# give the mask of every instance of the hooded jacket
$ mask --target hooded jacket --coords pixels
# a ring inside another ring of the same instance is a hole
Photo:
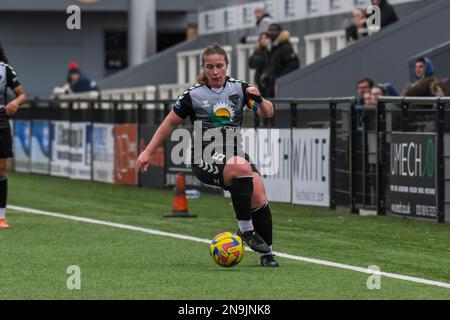
[[[425,65],[425,71],[423,76],[419,77],[416,74],[416,81],[412,84],[408,85],[405,89],[403,93],[404,96],[429,96],[448,95],[448,87],[440,80],[434,76],[435,72],[434,66],[429,58],[425,57],[424,59]]]
[[[299,68],[300,64],[299,58],[295,53],[289,39],[290,34],[287,30],[283,30],[272,44],[269,51],[268,64],[262,72],[260,82],[268,89],[266,97],[274,97],[275,92],[274,91],[275,80],[280,77],[289,73]]]

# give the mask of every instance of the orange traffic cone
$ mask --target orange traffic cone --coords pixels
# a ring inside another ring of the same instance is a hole
[[[188,204],[186,196],[185,187],[185,177],[183,173],[178,173],[177,178],[175,194],[172,212],[163,216],[166,217],[197,217],[197,215],[192,215],[188,213]]]

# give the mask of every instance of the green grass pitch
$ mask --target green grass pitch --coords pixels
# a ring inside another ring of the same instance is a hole
[[[209,256],[209,246],[202,243],[171,238],[87,223],[8,210],[7,217],[12,227],[8,230],[0,230],[0,299],[294,299],[450,299],[450,289],[381,277],[381,289],[367,289],[368,274],[277,257],[281,267],[276,269],[259,268],[259,255],[246,251],[243,261],[233,268],[223,268],[213,263]],[[450,283],[450,226],[432,222],[392,217],[363,217],[326,209],[271,203],[274,222],[274,250],[294,255],[320,259],[366,268],[376,264],[383,271]],[[210,239],[221,231],[235,231],[236,225],[230,199],[219,196],[202,194],[200,199],[189,201],[189,211],[198,215],[197,219],[169,219],[162,216],[171,210],[173,195],[171,191],[118,186],[43,176],[11,173],[9,177],[9,204],[72,215]],[[81,271],[81,290],[67,289],[67,268],[71,265],[78,265]]]

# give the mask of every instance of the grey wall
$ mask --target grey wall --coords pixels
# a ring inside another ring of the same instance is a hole
[[[80,62],[81,70],[94,79],[100,79],[105,76],[104,65],[103,30],[114,29],[127,30],[127,13],[104,13],[90,12],[82,14],[82,21],[81,30],[67,30],[66,25],[67,16],[65,11],[60,13],[54,12],[42,12],[38,14],[27,12],[11,12],[7,14],[2,14],[0,21],[0,38],[11,64],[16,70],[29,95],[48,96],[54,86],[63,84],[67,75],[68,61],[73,60]]]
[[[356,80],[368,75],[377,82],[391,82],[400,93],[409,79],[408,61],[411,57],[421,52],[441,44],[448,40],[448,30],[450,30],[450,1],[441,0],[436,2],[428,1],[428,5],[418,12],[405,18],[375,35],[362,40],[314,64],[279,79],[278,83],[279,87],[278,97],[322,97],[355,95]]]

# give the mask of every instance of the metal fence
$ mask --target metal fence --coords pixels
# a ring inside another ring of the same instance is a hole
[[[390,212],[389,207],[392,186],[390,169],[391,141],[399,132],[417,133],[430,131],[436,135],[436,142],[437,211],[436,218],[438,222],[450,221],[450,214],[444,211],[450,211],[450,139],[446,133],[450,131],[449,113],[450,97],[438,98],[381,97],[376,107],[357,106],[355,97],[308,99],[272,99],[276,110],[276,115],[273,119],[261,120],[249,112],[245,113],[243,126],[250,128],[330,128],[330,156],[329,171],[330,209],[338,207],[349,208],[350,212],[357,213],[362,209],[373,210],[382,215]],[[173,100],[113,100],[88,99],[84,100],[31,100],[17,115],[16,119],[39,120],[64,120],[73,122],[82,121],[92,123],[137,124],[137,141],[141,143],[142,133],[150,127],[154,131],[170,110]],[[168,173],[166,166],[159,174],[159,184],[166,186]],[[137,184],[146,186],[152,184],[139,175]]]

